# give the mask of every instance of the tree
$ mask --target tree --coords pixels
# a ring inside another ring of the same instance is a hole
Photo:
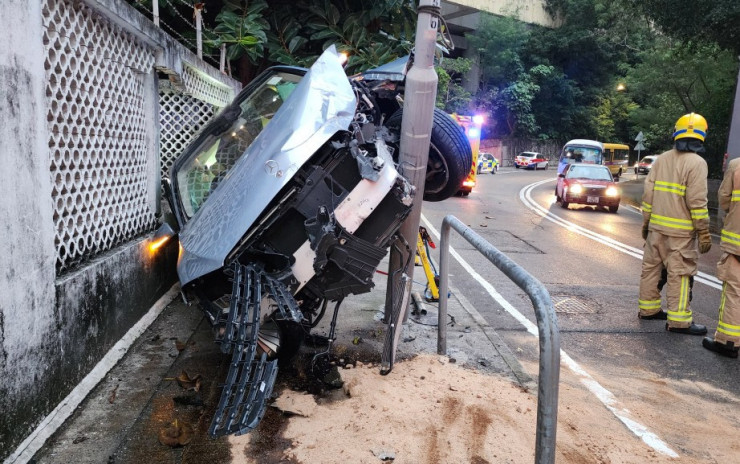
[[[648,128],[645,134],[653,148],[667,148],[672,144],[671,129],[675,121],[680,115],[690,112],[699,112],[709,121],[709,132],[706,142],[709,165],[716,173],[727,143],[732,97],[734,89],[738,63],[732,52],[720,48],[716,43],[689,43],[663,38],[654,49],[644,53],[642,62],[629,72],[628,78],[631,93],[641,108],[633,111],[630,118],[634,126]]]
[[[217,25],[209,43],[214,48],[226,43],[229,59],[240,60],[240,78],[245,82],[262,69],[275,63],[303,66],[309,65],[330,45],[335,44],[340,52],[345,52],[350,56],[346,68],[349,73],[355,73],[386,63],[409,53],[415,31],[416,14],[413,4],[402,0],[387,0],[368,3],[361,0],[317,0],[299,3],[282,0],[224,0],[223,8],[216,18]]]
[[[687,0],[629,0],[633,9],[641,12],[647,17],[654,21],[659,28],[671,37],[691,42],[701,39],[713,42],[725,49],[733,52],[735,56],[740,55],[740,3],[736,0],[715,0],[699,3]]]

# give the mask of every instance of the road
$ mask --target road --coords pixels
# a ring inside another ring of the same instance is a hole
[[[577,205],[566,211],[554,202],[555,170],[529,171],[506,169],[495,175],[482,175],[470,196],[453,198],[441,203],[424,203],[423,214],[429,228],[438,230],[445,215],[453,214],[526,269],[547,287],[556,308],[564,357],[563,370],[572,372],[594,393],[596,407],[609,408],[628,428],[631,421],[637,422],[633,431],[647,441],[656,440],[680,455],[687,454],[710,463],[722,456],[740,456],[738,445],[707,454],[707,437],[737,437],[740,432],[740,420],[731,411],[740,405],[740,362],[719,357],[701,347],[701,337],[667,333],[664,321],[639,321],[637,299],[643,241],[640,235],[642,218],[637,210],[623,205],[616,214]],[[515,317],[517,311],[534,323],[534,312],[527,296],[453,231],[451,244],[463,261],[492,284],[500,296],[490,295],[454,257],[450,265],[451,284],[462,291],[535,376],[537,372],[537,341]],[[716,326],[721,286],[713,275],[720,252],[716,236],[712,251],[701,257],[692,302],[695,322],[707,325],[711,334]],[[703,431],[697,426],[707,420],[727,425]]]

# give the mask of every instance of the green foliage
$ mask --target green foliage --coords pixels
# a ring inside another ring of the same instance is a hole
[[[717,44],[677,42],[663,38],[651,51],[643,53],[642,62],[629,72],[630,92],[641,108],[630,113],[630,121],[636,127],[647,126],[655,129],[648,138],[651,149],[662,150],[671,146],[671,128],[680,115],[690,112],[700,113],[708,120],[709,128],[706,144],[710,163],[719,163],[726,147],[732,101],[738,67],[738,63],[733,53],[722,49]]]
[[[227,59],[234,60],[245,55],[254,63],[258,62],[264,52],[264,48],[267,41],[266,31],[268,28],[268,24],[263,17],[262,13],[268,6],[264,0],[258,0],[250,2],[244,8],[239,0],[226,0],[221,11],[216,18],[217,25],[214,29],[215,37],[209,42],[215,49],[223,44],[227,45]]]
[[[470,110],[470,105],[472,98],[472,94],[463,88],[462,83],[462,77],[471,71],[472,63],[469,59],[461,58],[455,59],[444,59],[436,69],[438,77],[437,95],[436,106],[441,109],[449,113],[454,113],[467,114]]]
[[[245,2],[237,0],[226,0],[223,9],[216,19],[218,25],[214,30],[218,36],[212,41],[215,47],[223,43],[229,44],[228,58],[233,60],[246,55],[252,64],[261,68],[272,64],[309,65],[330,45],[336,45],[338,50],[350,55],[346,68],[349,73],[355,73],[384,64],[408,53],[412,46],[416,17],[413,4],[402,0],[388,0],[369,3],[358,0],[319,0],[298,3],[279,0],[260,0]]]
[[[630,0],[632,9],[641,12],[647,17],[654,21],[657,26],[669,36],[682,40],[690,42],[698,40],[705,40],[713,42],[723,48],[731,51],[737,56],[740,52],[740,2],[736,0],[715,0],[700,3],[686,0]]]

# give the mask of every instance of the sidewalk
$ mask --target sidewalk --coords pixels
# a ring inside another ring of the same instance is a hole
[[[92,391],[73,415],[33,458],[36,463],[131,463],[230,462],[232,438],[211,439],[207,433],[220,393],[220,386],[228,369],[229,357],[220,353],[208,323],[202,316],[196,304],[187,306],[178,298],[171,302],[161,315],[136,342],[124,357]],[[447,341],[449,361],[491,373],[536,390],[536,385],[527,375],[502,340],[469,303],[459,289],[452,288],[449,301]],[[340,308],[337,324],[337,339],[334,350],[345,367],[359,363],[379,363],[386,327],[381,321],[384,304],[387,277],[377,272],[374,281],[376,286],[370,293],[348,297]],[[427,315],[410,315],[401,337],[396,362],[420,353],[436,353],[437,337],[437,319],[436,304],[426,303]],[[158,433],[175,419],[193,425],[193,440],[185,447],[170,448],[159,443]],[[281,448],[278,428],[268,412],[251,440],[264,444],[259,456],[267,456]],[[298,362],[291,368],[280,370],[273,397],[285,388],[299,390],[307,387],[305,366]],[[175,379],[184,373],[192,379],[200,377],[198,391],[183,389]],[[322,323],[312,333],[327,334],[332,310],[331,304]],[[304,362],[323,349],[304,346],[298,358]],[[415,270],[415,281],[424,281],[423,271],[418,266]],[[412,290],[422,292],[424,285],[415,283]],[[378,269],[387,270],[387,260]],[[260,458],[260,463],[273,461]]]

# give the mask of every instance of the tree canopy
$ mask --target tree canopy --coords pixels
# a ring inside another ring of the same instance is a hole
[[[519,137],[563,141],[575,137],[633,144],[637,132],[644,132],[649,152],[658,152],[671,146],[670,135],[675,119],[688,112],[699,112],[709,120],[708,159],[715,172],[725,150],[740,50],[740,0],[719,0],[698,6],[685,0],[546,0],[548,9],[562,20],[562,26],[552,29],[523,24],[514,17],[500,17],[482,14],[478,29],[465,37],[478,54],[478,66],[467,58],[443,59],[437,69],[439,77],[437,106],[449,112],[489,114],[483,135],[490,137]],[[404,0],[313,0],[306,2],[289,2],[285,0],[210,0],[206,3],[205,52],[215,56],[224,44],[235,73],[245,83],[265,67],[276,63],[307,66],[331,43],[349,54],[348,73],[354,73],[386,63],[409,52],[413,44],[416,23],[415,2]],[[173,32],[189,43],[195,33],[187,20],[187,1],[173,0],[162,6],[162,17],[182,28]],[[479,85],[475,88],[463,85],[463,80],[479,68]],[[128,0],[139,8],[149,9],[152,0]]]

